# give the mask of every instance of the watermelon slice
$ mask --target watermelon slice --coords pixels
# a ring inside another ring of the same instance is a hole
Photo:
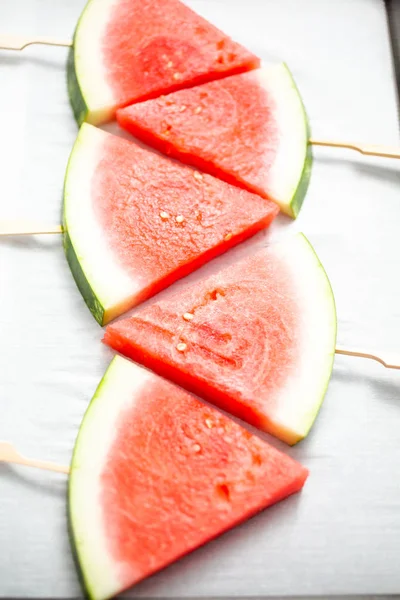
[[[268,203],[258,196],[239,189],[144,149],[136,144],[105,132],[88,124],[83,124],[72,152],[66,174],[64,194],[64,242],[67,258],[77,284],[89,307],[100,324],[104,324],[219,254],[270,224],[279,210],[272,202]]]
[[[110,598],[268,506],[301,489],[308,475],[305,468],[218,412],[172,384],[120,357],[115,357],[102,380],[82,422],[75,448],[71,469],[69,493],[71,524],[79,561],[90,597],[97,600]]]
[[[89,0],[78,22],[68,64],[68,87],[71,102],[78,125],[85,120],[93,124],[99,124],[111,119],[115,113],[116,108],[178,89],[258,67],[259,59],[179,1],[175,0]]]
[[[106,329],[104,340],[113,348],[206,398],[231,413],[290,444],[296,443],[307,435],[321,405],[331,375],[336,339],[336,319],[334,299],[328,279],[312,247],[302,234],[297,234],[268,247],[171,297],[138,311],[130,318],[117,322]]]
[[[282,211],[293,217],[297,217],[309,183],[311,164],[311,156],[307,118],[300,96],[290,72],[284,63],[233,76],[128,107],[117,111],[117,120],[121,126],[150,145],[231,183],[255,192],[278,203]]]

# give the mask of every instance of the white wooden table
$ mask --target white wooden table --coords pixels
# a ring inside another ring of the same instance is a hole
[[[361,596],[400,593],[400,374],[366,361],[338,356],[325,403],[309,439],[288,451],[311,469],[311,476],[302,494],[272,508],[139,586],[128,595],[152,598],[224,598],[357,594]],[[7,239],[0,242],[0,438],[12,441],[22,452],[40,458],[68,463],[81,417],[112,354],[100,342],[102,332],[85,306],[72,280],[58,238]],[[188,3],[268,61],[287,60],[302,91],[315,137],[329,137],[399,145],[396,100],[383,2],[374,0],[192,0]],[[340,345],[400,350],[400,163],[368,159],[346,152],[316,149],[311,188],[297,223],[280,222],[273,232],[282,233],[283,227],[303,230],[312,240],[327,270],[336,293]],[[29,218],[52,224],[59,222],[64,169],[77,131],[68,102],[65,80],[66,49],[32,47],[20,53],[0,52],[0,218]],[[0,466],[0,596],[60,598],[82,597],[69,544],[66,516],[66,484],[65,477],[4,466]],[[85,0],[0,0],[0,32],[29,33],[70,37]]]

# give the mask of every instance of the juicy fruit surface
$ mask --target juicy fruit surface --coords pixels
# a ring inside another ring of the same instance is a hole
[[[301,270],[296,282],[289,259],[273,249],[260,252],[196,284],[173,296],[136,312],[131,318],[118,322],[107,328],[104,340],[116,350],[176,381],[250,423],[273,434],[290,443],[294,443],[306,435],[321,403],[330,374],[335,340],[334,310],[331,298],[308,298],[301,295],[297,286],[308,285],[308,279],[303,285]],[[308,243],[301,237],[295,243],[292,259]],[[318,265],[312,266],[323,287],[328,287],[326,276],[318,273]],[[319,381],[315,388],[311,389],[312,380]],[[319,317],[324,324],[319,334]],[[316,291],[310,286],[310,294]]]
[[[295,357],[298,351],[298,342],[294,335],[298,314],[295,298],[285,277],[284,265],[266,263],[261,254],[251,257],[247,262],[246,273],[241,265],[232,266],[222,277],[218,275],[192,287],[188,291],[138,312],[132,317],[108,327],[105,336],[106,342],[124,354],[154,367],[153,360],[165,364],[163,374],[170,375],[170,367],[182,370],[183,378],[195,378],[199,385],[197,391],[201,393],[201,382],[216,391],[219,403],[224,408],[258,427],[262,426],[264,415],[273,411],[277,394],[285,380],[296,367]],[[184,352],[178,350],[179,343],[187,345]],[[184,319],[187,314],[194,316],[189,322]],[[286,300],[283,304],[280,300],[282,294]]]
[[[118,593],[264,508],[299,490],[307,477],[307,470],[289,457],[281,453],[231,420],[170,383],[117,356],[112,367],[117,374],[113,379],[106,379],[104,394],[98,393],[93,401],[96,412],[92,416],[90,406],[78,437],[79,455],[76,461],[82,489],[77,489],[76,476],[73,465],[71,485],[76,503],[81,495],[89,496],[94,493],[84,476],[86,469],[93,469],[90,440],[87,440],[89,453],[86,458],[85,421],[90,419],[93,431],[97,420],[107,419],[108,434],[103,435],[102,444],[106,445],[104,463],[98,466],[97,499],[100,509],[100,521],[96,525],[105,542],[105,550],[117,576],[117,588],[107,592]],[[138,382],[143,376],[143,381],[115,412],[116,418],[108,418],[108,402],[118,403],[130,378]],[[95,578],[96,566],[89,546],[85,546],[85,532],[79,532],[78,548],[83,568],[88,564]],[[108,596],[98,589],[92,596],[98,598]],[[119,377],[117,366],[122,363],[123,371]],[[79,503],[71,508],[79,514]],[[90,574],[84,572],[91,588]]]
[[[233,235],[249,234],[268,224],[277,213],[272,204],[266,205],[256,196],[242,192],[215,179],[169,161],[136,145],[111,135],[104,144],[103,155],[93,176],[92,200],[94,209],[111,249],[126,270],[155,285],[162,279],[175,277],[174,271],[193,261],[207,251],[217,255],[217,248],[232,240]]]
[[[82,293],[97,320],[103,324],[197,268],[210,259],[269,225],[278,212],[277,206],[255,195],[238,189],[208,175],[204,175],[121,138],[84,124],[71,157],[65,183],[65,227],[69,237],[69,263]]]
[[[109,21],[103,35],[103,59],[105,63],[107,80],[112,89],[117,104],[121,105],[155,96],[182,87],[207,81],[227,74],[246,70],[258,66],[259,60],[251,53],[228,37],[211,24],[177,0],[118,0],[112,8],[109,17]]]
[[[207,163],[207,169],[212,170],[220,176],[235,183],[241,173],[246,174],[246,181],[255,188],[262,189],[264,184],[263,177],[274,160],[278,142],[278,133],[274,116],[275,112],[274,101],[260,85],[253,73],[244,73],[192,89],[182,90],[173,94],[124,108],[116,112],[119,124],[136,136],[150,141],[168,153],[175,154],[191,163],[204,165],[203,161]]]
[[[306,157],[306,119],[299,96],[290,74],[284,64],[268,69],[261,69],[226,78],[128,107],[117,111],[117,118],[120,125],[134,135],[166,153],[215,175],[227,181],[256,192],[281,204],[291,204],[291,197],[284,198],[277,187],[281,183],[276,181],[278,176],[288,179],[292,170],[296,173],[293,188],[287,192],[292,197],[300,183]],[[284,173],[275,173],[277,160],[283,163]]]
[[[106,536],[110,538],[110,549],[115,559],[123,563],[133,563],[142,577],[161,567],[254,512],[297,490],[304,481],[305,470],[226,418],[164,382],[154,381],[145,391],[140,407],[123,413],[117,426],[117,436],[111,448],[102,476],[103,493],[102,504],[105,517]],[[127,518],[127,514],[134,515],[134,519]]]

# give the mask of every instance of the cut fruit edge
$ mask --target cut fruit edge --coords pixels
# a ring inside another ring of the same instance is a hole
[[[104,0],[100,3],[96,0],[89,0],[79,18],[73,38],[73,45],[69,53],[67,72],[68,91],[75,118],[79,126],[85,121],[97,125],[111,120],[115,111],[115,99],[111,88],[107,83],[106,73],[100,57],[100,41],[110,13],[116,0]],[[85,91],[81,88],[80,81],[85,81]]]
[[[119,356],[115,356],[99,384],[83,418],[76,441],[72,458],[69,482],[69,518],[76,551],[86,589],[93,600],[105,600],[126,589],[126,585],[121,583],[121,565],[110,554],[107,538],[104,531],[104,516],[101,509],[101,499],[102,489],[101,478],[109,451],[118,434],[116,424],[122,412],[140,401],[140,394],[148,389],[157,377],[149,371]],[[304,467],[286,455],[270,446],[270,452],[288,462],[297,465],[297,470],[280,490],[276,490],[267,502],[263,503],[265,508],[301,490],[308,476],[308,469]],[[213,537],[199,535],[199,544],[188,548],[189,552],[257,513],[263,508],[261,503],[249,510],[243,510],[242,516],[226,526],[218,529]],[[138,575],[138,581],[147,575]],[[165,382],[170,387],[173,393],[173,385]],[[269,445],[264,442],[267,450]],[[226,420],[230,419],[221,415]]]
[[[295,444],[307,436],[316,418],[326,393],[332,371],[335,353],[337,324],[334,295],[327,275],[312,246],[303,233],[298,233],[268,246],[268,252],[272,252],[287,265],[301,312],[301,321],[298,336],[300,340],[300,347],[295,371],[283,386],[276,400],[274,413],[265,416],[252,424],[291,445]],[[145,345],[129,345],[129,337],[125,339],[123,333],[119,333],[119,323],[123,324],[124,319],[112,325],[107,327],[103,341],[128,357],[149,367],[159,374],[176,382],[189,390],[229,411],[229,397],[220,399],[220,392],[204,381],[190,374],[183,373],[178,364],[164,364],[161,359],[148,352]],[[235,416],[242,418],[240,412]],[[113,345],[113,339],[118,341]]]
[[[239,175],[231,173],[203,158],[176,148],[171,140],[167,140],[147,127],[129,120],[129,109],[140,110],[140,103],[117,110],[117,120],[122,127],[147,144],[161,151],[214,176],[258,194],[277,203],[281,211],[295,219],[299,213],[309,185],[312,163],[312,153],[309,141],[310,133],[308,119],[302,99],[291,72],[285,62],[274,65],[262,67],[245,74],[231,75],[219,81],[223,85],[224,81],[249,77],[254,77],[273,102],[276,128],[279,134],[277,153],[264,186],[254,186]],[[202,88],[210,85],[206,83],[192,88],[194,93],[201,93]],[[179,91],[167,94],[165,98],[179,97]],[[186,135],[178,130],[183,142]],[[185,106],[189,105],[185,99]]]
[[[90,597],[94,599],[112,597],[116,589],[120,587],[117,569],[108,552],[106,541],[99,526],[102,520],[100,502],[93,502],[93,497],[100,496],[101,491],[100,484],[101,471],[106,459],[108,450],[112,443],[112,434],[117,435],[116,430],[112,431],[109,424],[115,424],[121,410],[132,402],[132,398],[145,384],[151,374],[144,369],[137,369],[137,376],[132,378],[132,365],[117,355],[112,361],[100,382],[85,414],[80,427],[72,458],[69,482],[69,517],[72,528],[76,551],[85,585]],[[80,494],[80,488],[88,488],[93,490],[93,496]],[[92,552],[87,552],[87,546],[92,548]]]
[[[103,143],[108,134],[90,125],[84,123],[81,127],[70,156],[66,172],[64,186],[63,225],[64,233],[64,248],[71,271],[84,299],[97,321],[102,325],[129,308],[134,292],[132,281],[113,257],[99,225],[94,217],[90,202],[92,176],[98,162]],[[112,274],[112,281],[107,281],[103,273]],[[96,255],[96,261],[90,260],[94,248]]]
[[[292,74],[285,62],[268,68],[262,68],[255,72],[259,74],[260,83],[268,91],[273,94],[276,105],[276,114],[277,128],[280,133],[280,142],[276,158],[269,174],[270,181],[268,185],[269,190],[268,197],[277,203],[285,214],[294,218],[298,216],[309,185],[312,165],[312,154],[309,142],[310,134],[309,122],[301,96]]]
[[[69,97],[78,126],[85,122],[95,125],[101,125],[113,119],[117,108],[139,100],[128,100],[122,104],[118,104],[111,85],[107,83],[107,73],[104,65],[99,58],[102,54],[102,47],[101,42],[112,11],[116,4],[116,0],[89,0],[80,16],[74,33],[72,47],[70,51],[67,66],[67,84]],[[195,86],[208,80],[214,80],[226,77],[230,74],[223,72],[219,73],[215,72],[211,78],[202,74],[180,85],[176,84],[175,89]],[[244,72],[256,68],[260,63],[259,59],[253,55],[254,65],[250,62],[236,69],[236,72]],[[150,95],[156,97],[166,92],[161,89],[156,93]],[[208,22],[196,13],[207,24]],[[208,24],[214,29],[214,24]],[[187,10],[187,5],[182,2]]]
[[[270,225],[279,210],[271,201],[268,206],[258,198],[261,215],[251,220],[250,216],[246,216],[247,224],[231,235],[206,245],[186,263],[177,265],[154,279],[148,277],[137,268],[133,274],[118,260],[96,215],[91,201],[92,183],[93,175],[103,156],[103,148],[107,148],[107,140],[112,138],[127,146],[138,147],[134,141],[130,142],[83,122],[71,153],[66,172],[64,184],[63,225],[65,253],[74,279],[87,305],[100,325],[104,325],[171,284],[177,280],[187,275],[215,257],[227,251]],[[192,173],[190,167],[177,165],[178,174],[182,170]],[[140,152],[155,156],[151,151],[140,148]],[[247,212],[240,204],[240,210],[245,217]],[[167,157],[159,157],[160,161],[170,162]],[[231,191],[236,193],[235,187],[231,186]],[[223,186],[227,185],[217,181],[218,185]]]
[[[301,308],[301,330],[299,334],[300,344],[300,364],[296,366],[296,371],[281,391],[281,400],[277,402],[277,412],[268,425],[269,432],[292,446],[306,437],[311,429],[323,402],[329,383],[334,362],[337,331],[337,320],[334,294],[327,274],[312,245],[303,233],[297,233],[277,243],[274,250],[278,257],[286,261],[294,281],[298,304]]]

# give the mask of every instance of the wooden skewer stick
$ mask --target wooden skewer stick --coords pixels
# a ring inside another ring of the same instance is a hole
[[[350,350],[338,347],[337,347],[335,351],[336,354],[370,359],[378,362],[387,368],[394,369],[400,369],[400,357],[395,357],[389,353],[383,353],[385,354],[380,356],[370,353]]]
[[[376,156],[390,158],[395,158],[400,159],[400,148],[370,144],[362,144],[346,142],[338,142],[326,140],[320,140],[310,139],[309,142],[311,145],[350,149],[359,152],[364,155]]]
[[[0,441],[0,462],[5,462],[27,466],[60,473],[69,474],[70,472],[69,467],[50,462],[30,459],[19,454],[12,444]]]
[[[0,34],[0,49],[13,50],[21,50],[30,45],[37,44],[56,46],[65,47],[72,47],[72,42],[68,40],[61,40],[48,37],[41,37],[33,38],[28,36],[10,35],[6,35]]]
[[[61,225],[52,226],[40,225],[27,221],[19,220],[21,221],[10,221],[4,222],[0,221],[0,236],[22,236],[26,235],[59,234],[63,232],[63,229]]]

